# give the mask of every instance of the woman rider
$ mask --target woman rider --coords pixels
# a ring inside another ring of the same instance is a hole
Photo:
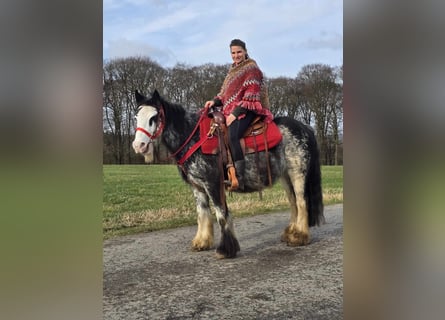
[[[231,154],[235,167],[240,190],[244,190],[244,179],[245,163],[244,156],[240,141],[246,130],[257,115],[261,115],[267,123],[273,121],[273,116],[269,109],[267,90],[265,86],[262,72],[254,60],[249,57],[247,51],[245,43],[238,39],[233,39],[230,44],[230,51],[233,62],[219,92],[215,98],[205,103],[205,108],[222,106],[228,128],[229,138],[229,143]]]

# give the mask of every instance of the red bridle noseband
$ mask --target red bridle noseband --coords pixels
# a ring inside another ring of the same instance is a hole
[[[138,127],[137,126],[136,131],[140,131],[147,135],[149,138],[153,140],[157,138],[161,135],[163,130],[165,126],[165,117],[163,107],[161,106],[159,110],[159,116],[158,127],[155,133],[153,134],[150,133],[143,128],[142,127]]]

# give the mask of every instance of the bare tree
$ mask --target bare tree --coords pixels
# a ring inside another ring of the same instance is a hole
[[[287,100],[286,93],[286,89],[289,78],[279,77],[280,78],[267,79],[266,82],[268,89],[268,93],[270,105],[270,109],[273,114],[277,116],[289,116],[289,104]]]
[[[115,163],[131,163],[133,160],[131,149],[131,140],[134,133],[134,113],[135,109],[134,92],[136,89],[145,91],[152,90],[159,85],[164,77],[165,70],[156,63],[148,58],[142,58],[133,58],[117,59],[106,62],[103,69],[103,92],[104,136],[110,144],[106,146],[111,149],[113,158]]]
[[[307,124],[311,124],[312,116],[312,111],[307,106],[305,98],[303,94],[303,88],[302,84],[299,80],[286,77],[277,77],[279,78],[268,79],[267,81],[270,104],[271,104],[271,112],[278,116],[283,115],[299,120]]]
[[[328,133],[335,110],[337,105],[339,85],[336,82],[336,74],[333,68],[327,65],[321,64],[312,64],[308,65],[305,65],[297,76],[303,85],[303,93],[309,108],[314,112],[316,133],[319,145],[323,164],[330,164],[332,161],[331,153],[329,152]]]
[[[196,83],[194,92],[190,96],[192,104],[202,108],[206,101],[214,98],[218,94],[228,70],[230,65],[222,65],[206,64],[201,66],[193,68],[194,78],[195,83]]]
[[[339,150],[342,143],[340,139],[340,133],[342,133],[343,121],[343,65],[342,67],[337,68],[335,72],[337,77],[336,84],[337,84],[336,91],[336,96],[334,100],[333,111],[333,115],[332,119],[331,126],[335,148],[334,157],[335,161],[335,165],[340,165],[340,152]]]
[[[104,137],[109,137],[109,144],[107,147],[111,149],[111,153],[114,163],[123,164],[124,151],[123,140],[123,133],[124,121],[122,103],[123,105],[124,100],[120,86],[120,81],[118,78],[112,65],[104,65],[103,82],[104,89],[103,96],[104,132]]]
[[[134,91],[139,90],[149,95],[156,89],[165,97],[172,102],[179,103],[190,111],[201,109],[206,101],[212,99],[218,93],[231,64],[221,65],[207,64],[193,67],[183,64],[178,64],[172,68],[165,69],[147,57],[129,57],[104,62],[103,73],[103,120],[104,142],[104,162],[111,163],[130,163],[141,162],[142,158],[137,157],[131,150],[131,141],[134,134],[135,126],[134,118],[135,110]],[[304,66],[295,78],[282,77],[265,79],[269,94],[271,112],[277,116],[284,115],[294,118],[315,127],[317,138],[319,142],[322,160],[324,164],[338,164],[341,158],[341,135],[343,116],[342,85],[343,75],[343,67],[334,68],[321,64],[313,64]],[[168,153],[160,142],[155,140],[154,151],[155,162],[172,161],[168,157]]]
[[[213,98],[219,91],[228,69],[229,65],[219,66],[212,64],[207,64],[200,66],[191,67],[184,64],[176,64],[173,68],[169,69],[165,83],[164,89],[165,89],[164,93],[170,100],[181,104],[188,109],[196,110],[202,108],[206,101]]]

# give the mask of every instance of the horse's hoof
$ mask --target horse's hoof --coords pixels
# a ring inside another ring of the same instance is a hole
[[[190,249],[192,252],[198,252],[208,250],[208,248],[198,247],[191,246]]]
[[[196,246],[192,245],[190,248],[191,251],[196,252],[211,250],[213,247],[213,245],[200,246]]]
[[[223,259],[231,259],[236,258],[237,255],[236,252],[231,254],[226,253],[216,250],[215,255],[216,259],[220,260]]]
[[[289,240],[289,236],[292,232],[291,233],[290,228],[288,225],[283,232],[280,239],[282,243],[283,242],[287,243]]]
[[[310,238],[309,234],[301,231],[296,230],[296,228],[293,228],[289,226],[287,227],[286,227],[282,235],[281,236],[281,241],[287,243],[288,246],[296,247],[297,246],[303,246],[309,244],[310,240]]]
[[[225,259],[226,257],[224,254],[217,252],[215,254],[216,259],[221,260],[221,259]]]
[[[213,248],[213,241],[211,240],[207,240],[209,241],[192,241],[192,243],[190,249],[191,251],[196,252],[205,251],[209,250]]]
[[[216,250],[216,258],[219,259],[235,258],[240,250],[240,248],[237,240],[235,238],[234,240],[233,247],[228,247],[230,248],[219,246]]]
[[[293,247],[300,246],[304,246],[309,244],[310,242],[309,235],[300,233],[296,234],[295,233],[287,236],[287,245]]]
[[[288,240],[288,237],[286,233],[283,233],[281,236],[280,241],[282,242],[286,242],[287,244]]]

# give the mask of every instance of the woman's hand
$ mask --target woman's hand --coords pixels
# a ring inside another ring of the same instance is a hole
[[[205,108],[209,108],[213,106],[215,103],[213,100],[209,100],[208,102],[207,100],[204,106]]]
[[[231,115],[227,116],[226,121],[226,125],[229,126],[230,126],[233,121],[237,119],[236,118],[233,114],[229,114]]]

